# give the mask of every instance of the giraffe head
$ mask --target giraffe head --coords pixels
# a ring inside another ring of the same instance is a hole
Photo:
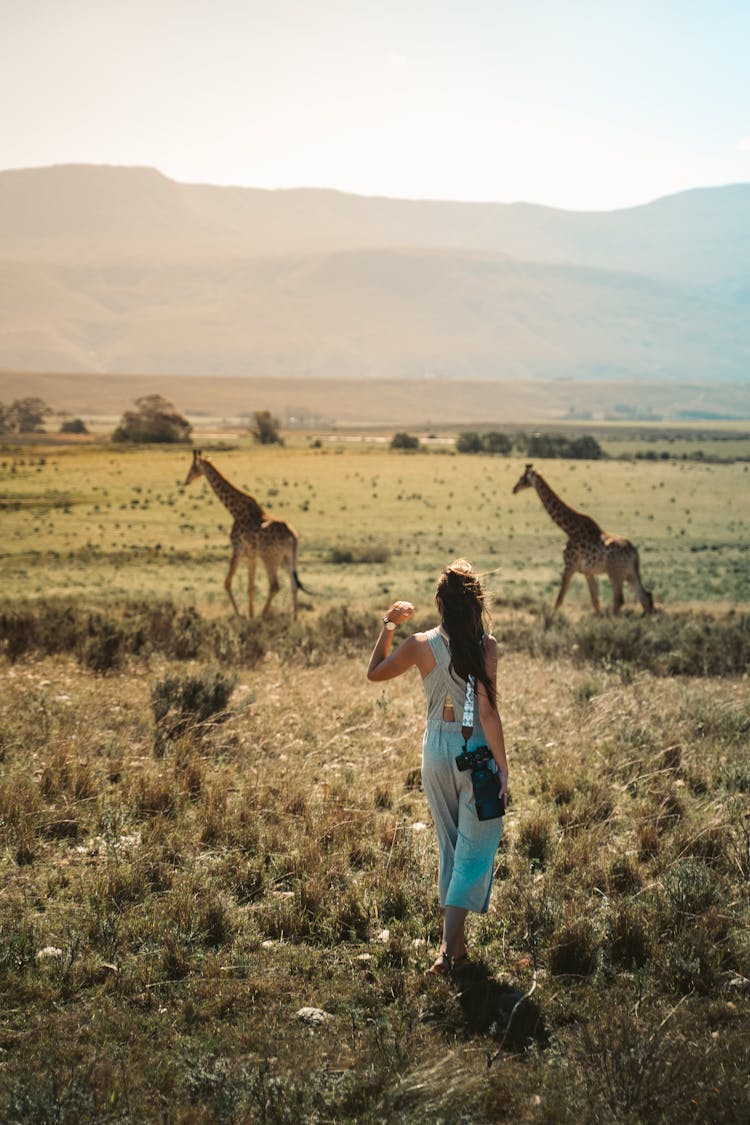
[[[525,488],[534,487],[534,482],[536,475],[531,463],[526,464],[524,472],[512,491],[514,495]]]
[[[193,460],[187,475],[185,482],[185,486],[189,485],[195,479],[204,474],[204,464],[200,450],[194,450],[193,455]]]

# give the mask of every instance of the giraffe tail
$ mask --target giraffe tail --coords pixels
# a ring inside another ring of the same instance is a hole
[[[310,596],[313,596],[312,591],[305,587],[299,578],[296,568],[291,571],[293,581],[295,585],[296,589],[300,590]]]

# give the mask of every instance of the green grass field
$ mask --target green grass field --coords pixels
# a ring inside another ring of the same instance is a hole
[[[510,494],[523,466],[519,460],[443,453],[398,454],[380,447],[269,449],[216,450],[213,460],[225,475],[295,527],[300,537],[299,569],[303,582],[315,591],[315,605],[344,601],[357,606],[379,606],[395,594],[417,600],[427,597],[439,567],[460,553],[490,575],[489,586],[497,599],[513,601],[525,597],[553,601],[559,578],[565,536],[548,518],[534,493]],[[226,609],[223,582],[229,558],[230,517],[203,480],[182,488],[190,459],[187,450],[171,448],[122,450],[87,446],[13,449],[0,454],[0,497],[3,525],[0,571],[6,596],[34,598],[72,592],[99,602],[146,595]],[[607,461],[592,463],[553,461],[538,464],[548,481],[569,504],[592,515],[606,529],[629,537],[640,549],[642,577],[665,609],[694,602],[740,606],[750,601],[750,465],[670,461]],[[566,610],[586,609],[589,597],[583,579],[576,579],[567,598]],[[245,579],[240,571],[235,580],[239,597]]]
[[[522,462],[439,452],[400,455],[372,442],[345,447],[216,450],[215,464],[300,532],[300,577],[314,592],[293,625],[286,584],[268,621],[234,621],[224,589],[230,519],[203,479],[184,489],[189,450],[37,445],[0,452],[0,888],[0,1120],[24,1125],[103,1123],[481,1123],[509,1120],[544,1125],[744,1122],[748,1102],[750,987],[749,691],[748,465],[668,461],[540,462],[537,466],[566,500],[639,545],[642,573],[663,613],[593,619],[583,578],[573,582],[564,614],[550,621],[565,539],[530,491],[511,496]],[[425,977],[439,940],[436,840],[418,777],[424,700],[416,673],[377,687],[364,678],[379,615],[396,596],[417,602],[416,628],[434,623],[433,592],[441,566],[460,553],[486,571],[501,648],[500,702],[509,754],[511,796],[489,914],[469,919],[470,967],[451,980]]]

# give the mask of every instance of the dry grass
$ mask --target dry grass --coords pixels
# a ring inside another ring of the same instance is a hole
[[[431,1121],[740,1121],[747,1095],[748,925],[747,692],[743,679],[654,678],[650,673],[509,652],[502,661],[502,704],[512,765],[512,794],[491,912],[471,921],[472,971],[453,983],[424,978],[439,933],[435,840],[423,794],[416,785],[423,706],[417,677],[374,688],[364,677],[368,641],[340,613],[319,626],[328,639],[321,653],[283,644],[278,621],[260,631],[263,659],[236,663],[237,680],[223,722],[182,728],[155,755],[153,701],[156,686],[215,676],[205,664],[144,653],[104,677],[68,655],[0,663],[0,867],[0,987],[2,994],[0,1103],[6,1120]],[[312,1025],[295,1016],[304,1007],[321,1008],[330,1017]]]
[[[545,1122],[738,1121],[746,1105],[750,848],[747,689],[748,618],[736,610],[748,597],[743,543],[750,518],[740,503],[746,465],[554,465],[562,494],[641,545],[644,577],[672,609],[656,618],[591,621],[582,588],[554,623],[544,609],[554,597],[561,541],[533,496],[509,497],[519,464],[501,459],[303,449],[216,453],[227,474],[295,524],[301,534],[300,575],[315,592],[292,625],[286,589],[271,620],[255,624],[228,619],[224,594],[228,517],[208,489],[181,490],[189,456],[182,451],[85,448],[7,459],[4,467],[4,604],[0,609],[0,1115],[10,1121],[522,1121]],[[418,627],[430,624],[434,576],[459,548],[489,572],[502,648],[501,693],[512,767],[511,801],[490,914],[471,923],[472,971],[454,982],[424,978],[439,934],[435,841],[418,774],[423,705],[416,677],[375,689],[363,676],[379,610],[397,595],[419,603]],[[326,1011],[319,1024],[296,1017],[305,1006]]]

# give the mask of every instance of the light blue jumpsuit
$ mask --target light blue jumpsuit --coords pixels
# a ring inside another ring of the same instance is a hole
[[[422,755],[422,783],[436,826],[439,848],[439,894],[441,906],[459,907],[485,914],[489,905],[495,856],[502,832],[503,818],[480,821],[476,814],[470,770],[459,771],[455,761],[464,746],[461,721],[447,722],[442,717],[446,696],[450,694],[456,716],[463,716],[466,684],[449,672],[450,650],[437,627],[426,634],[437,664],[423,680],[427,704],[427,716]],[[487,743],[479,721],[477,701],[475,697],[473,731],[468,743],[469,750]]]

